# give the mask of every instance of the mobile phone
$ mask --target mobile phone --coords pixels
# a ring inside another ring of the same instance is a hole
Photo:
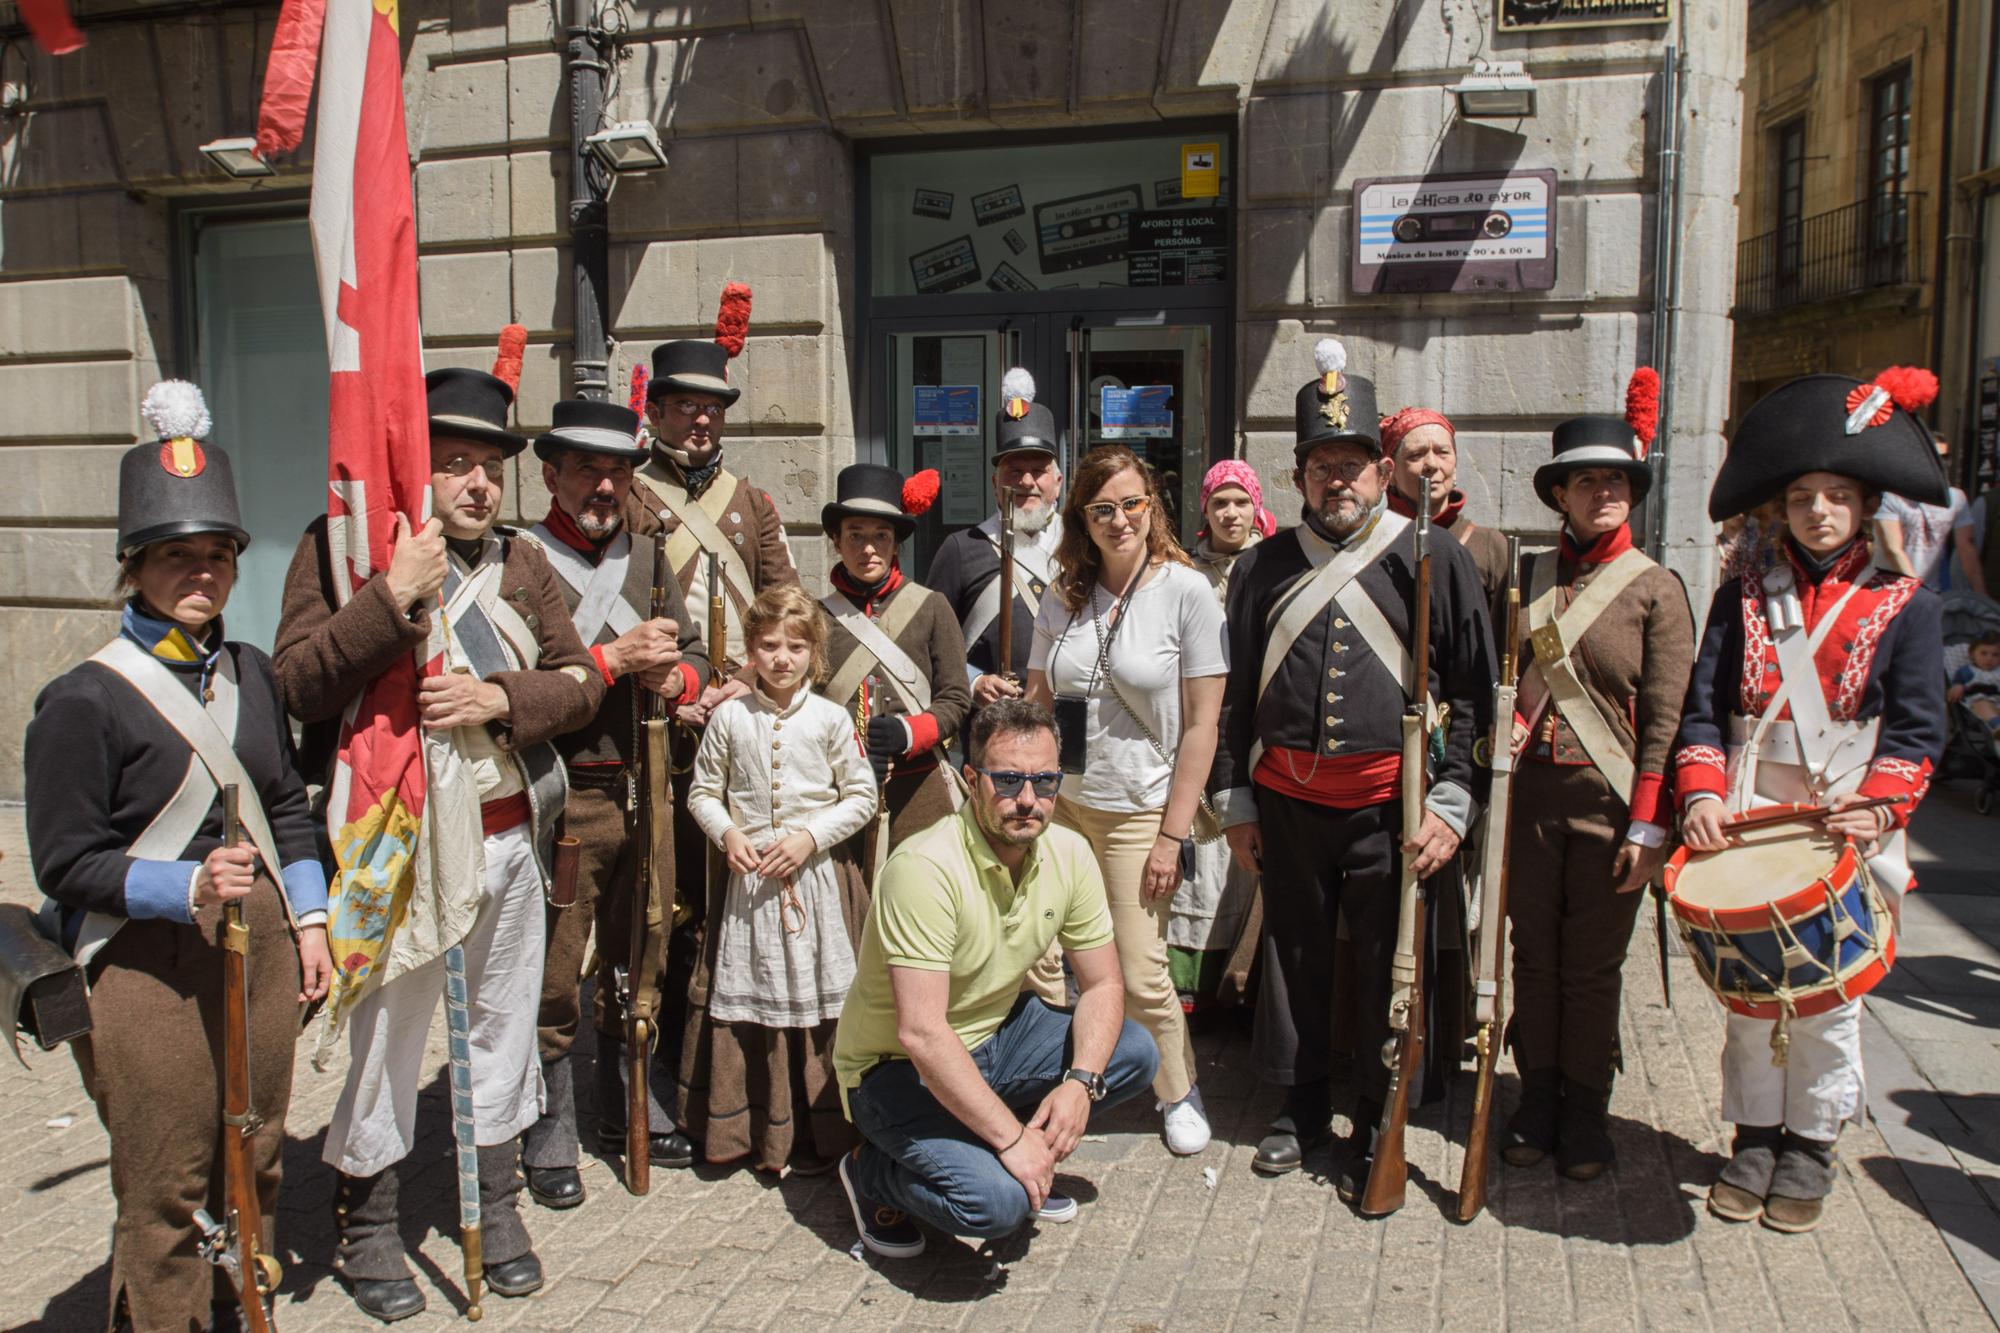
[[[1084,696],[1070,695],[1056,695],[1053,700],[1053,713],[1057,728],[1059,747],[1059,767],[1064,773],[1081,774],[1086,770],[1087,748],[1086,734],[1088,701]]]

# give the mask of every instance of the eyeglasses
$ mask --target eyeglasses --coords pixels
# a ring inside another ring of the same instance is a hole
[[[1336,477],[1343,482],[1351,483],[1375,464],[1364,461],[1351,461],[1343,463],[1314,462],[1305,467],[1304,474],[1307,480],[1316,485],[1324,485]]]
[[[727,409],[723,404],[705,403],[696,400],[680,399],[667,402],[666,406],[680,416],[692,419],[705,415],[713,419],[718,419],[724,416]]]
[[[1037,797],[1047,799],[1056,796],[1064,774],[1060,771],[1027,773],[1009,770],[995,771],[976,767],[975,771],[985,777],[991,782],[998,797],[1008,799],[1016,798],[1025,784],[1031,784]]]
[[[1114,514],[1121,512],[1129,519],[1135,519],[1148,511],[1151,501],[1149,496],[1131,496],[1119,502],[1099,502],[1083,506],[1084,512],[1092,522],[1102,525],[1110,522]]]
[[[447,460],[435,470],[455,478],[465,477],[476,467],[483,470],[489,481],[498,484],[505,482],[505,463],[503,459],[495,458],[476,463],[463,455],[455,455]]]

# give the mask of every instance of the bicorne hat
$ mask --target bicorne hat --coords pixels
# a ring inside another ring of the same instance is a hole
[[[565,450],[576,450],[639,462],[647,458],[647,449],[638,439],[639,414],[625,405],[582,399],[571,399],[557,402],[552,409],[553,427],[534,441],[535,454],[544,461],[555,462]]]
[[[1047,407],[1035,401],[1036,385],[1030,372],[1021,367],[1013,367],[1004,374],[1001,386],[1001,409],[998,415],[994,456],[996,464],[1002,456],[1014,453],[1038,453],[1053,457],[1057,456],[1057,437],[1053,415]]]
[[[187,381],[169,380],[152,385],[142,403],[141,412],[158,434],[158,441],[139,444],[123,454],[120,469],[117,550],[121,558],[147,545],[171,538],[220,532],[234,538],[239,551],[249,544],[249,534],[242,526],[231,461],[222,447],[204,442],[212,423],[200,389]]]
[[[822,527],[827,536],[837,540],[841,520],[847,517],[875,518],[890,523],[899,541],[906,540],[915,530],[918,516],[930,509],[939,491],[939,475],[935,469],[926,469],[906,481],[900,472],[887,466],[865,463],[844,467],[836,478],[836,499],[822,508]]]
[[[1936,397],[1937,380],[1928,370],[1893,366],[1866,382],[1840,374],[1812,374],[1792,380],[1769,393],[1743,415],[1711,490],[1708,511],[1715,522],[1748,511],[1779,494],[1792,481],[1808,472],[1823,471],[1847,476],[1873,489],[1932,504],[1948,504],[1949,494],[1930,430],[1913,415]]]
[[[675,393],[696,393],[720,398],[726,408],[739,400],[741,390],[729,384],[727,374],[728,362],[741,353],[747,334],[753,291],[745,284],[731,282],[723,288],[713,340],[687,339],[670,341],[657,346],[652,353],[652,375],[646,387],[647,402]]]
[[[1346,442],[1362,446],[1379,459],[1383,454],[1373,381],[1345,372],[1347,358],[1344,346],[1335,338],[1321,338],[1315,346],[1315,362],[1319,375],[1300,389],[1296,397],[1295,462],[1301,466],[1314,447]]]

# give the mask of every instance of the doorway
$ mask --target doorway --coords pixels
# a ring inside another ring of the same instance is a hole
[[[866,152],[861,161],[865,384],[858,455],[906,473],[934,467],[941,474],[940,500],[924,517],[903,554],[919,579],[944,538],[992,513],[991,477],[1000,381],[1009,366],[1027,368],[1055,421],[1060,465],[1067,477],[1088,450],[1113,443],[1128,447],[1154,468],[1169,519],[1186,546],[1200,526],[1199,486],[1211,459],[1232,454],[1233,211],[1228,207],[1233,128],[1195,123],[1094,138],[1009,136],[966,140],[956,147],[888,145]],[[1185,149],[1205,147],[1216,176],[1212,195],[1185,197],[1180,174]]]

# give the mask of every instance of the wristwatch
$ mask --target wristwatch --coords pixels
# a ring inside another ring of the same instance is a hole
[[[1064,1074],[1064,1081],[1075,1081],[1083,1085],[1091,1102],[1095,1103],[1103,1100],[1107,1093],[1107,1086],[1102,1074],[1078,1068],[1071,1068]]]

